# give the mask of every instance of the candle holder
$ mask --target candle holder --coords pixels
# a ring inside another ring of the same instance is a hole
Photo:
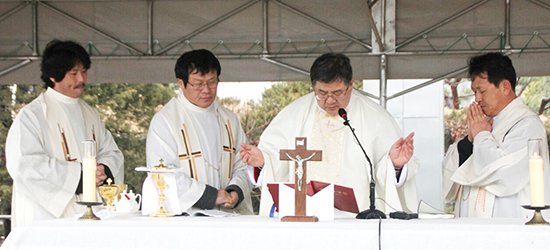
[[[100,220],[100,218],[98,217],[93,213],[92,206],[100,205],[103,203],[101,202],[90,202],[80,201],[76,201],[77,204],[87,206],[86,211],[78,220]]]
[[[535,210],[535,212],[531,220],[525,223],[527,225],[550,225],[543,217],[541,213],[541,210],[545,210],[550,208],[550,206],[547,205],[543,207],[535,207],[528,205],[523,205],[522,207],[525,209],[531,210]]]
[[[540,210],[545,210],[550,208],[550,206],[538,207],[533,207],[528,205],[524,205],[523,208],[530,210],[535,210],[535,214],[533,216],[530,221],[526,222],[525,221],[525,225],[550,225],[542,216],[542,212],[541,214]]]

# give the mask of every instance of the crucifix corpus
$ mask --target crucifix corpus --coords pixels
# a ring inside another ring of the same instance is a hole
[[[307,138],[303,137],[297,137],[295,141],[295,150],[280,150],[280,160],[293,161],[295,162],[295,216],[286,216],[281,219],[281,221],[297,222],[317,222],[318,218],[314,216],[306,216],[306,192],[307,172],[306,161],[322,161],[322,150],[307,150]]]

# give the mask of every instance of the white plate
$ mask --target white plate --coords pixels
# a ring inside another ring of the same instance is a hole
[[[163,169],[159,169],[149,168],[142,166],[143,167],[138,167],[134,169],[137,171],[145,172],[158,173],[172,173],[176,170],[173,168]]]

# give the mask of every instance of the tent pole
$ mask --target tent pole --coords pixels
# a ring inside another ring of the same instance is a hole
[[[380,94],[379,101],[380,105],[384,108],[387,108],[387,80],[387,55],[383,53],[380,57],[380,87],[379,85],[380,90]]]

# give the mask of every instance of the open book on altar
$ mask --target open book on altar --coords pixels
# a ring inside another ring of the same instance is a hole
[[[212,210],[196,210],[192,209],[188,211],[182,213],[182,216],[189,216],[216,217],[232,217],[237,216],[240,214],[226,212],[219,210],[214,209]]]
[[[353,213],[359,213],[358,207],[354,193],[353,188],[348,187],[336,184],[327,183],[313,180],[306,184],[306,215],[311,216],[316,216],[321,220],[334,220],[334,208],[343,211]],[[294,215],[295,211],[294,203],[295,201],[294,197],[295,191],[294,189],[295,183],[267,183],[268,189],[273,199],[273,201],[279,213],[279,219],[287,215]]]

